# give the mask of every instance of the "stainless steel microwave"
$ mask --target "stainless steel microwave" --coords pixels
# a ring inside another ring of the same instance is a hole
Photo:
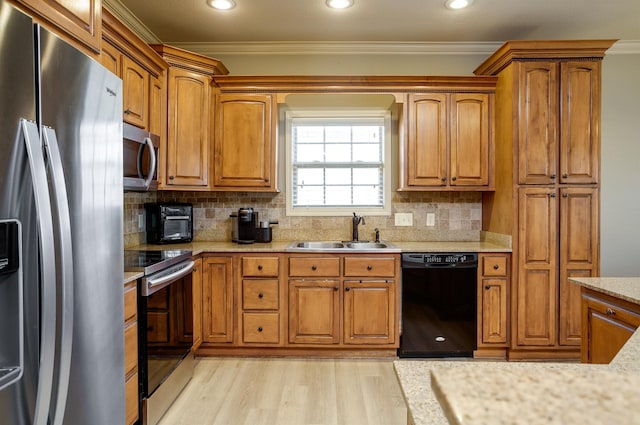
[[[146,131],[127,123],[123,123],[123,164],[124,178],[123,182],[124,190],[131,191],[150,191],[157,190],[158,184],[159,145],[160,141],[159,136]]]

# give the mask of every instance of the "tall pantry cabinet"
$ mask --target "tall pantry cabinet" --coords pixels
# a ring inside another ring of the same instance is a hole
[[[496,192],[483,194],[483,230],[511,235],[513,244],[513,271],[511,348],[508,356],[513,359],[558,358],[579,358],[581,330],[580,289],[567,280],[573,276],[597,276],[599,272],[599,208],[601,85],[601,60],[615,40],[587,40],[583,41],[514,41],[506,43],[475,70],[476,75],[498,75],[496,98]]]

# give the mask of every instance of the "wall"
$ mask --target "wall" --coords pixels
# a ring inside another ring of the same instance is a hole
[[[640,262],[637,257],[640,251],[640,79],[638,71],[640,67],[640,54],[620,54],[606,56],[603,65],[602,104],[602,158],[601,181],[601,276],[640,276]]]

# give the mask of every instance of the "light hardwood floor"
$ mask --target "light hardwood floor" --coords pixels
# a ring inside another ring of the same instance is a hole
[[[407,408],[391,361],[385,360],[265,359],[206,358],[197,360],[194,377],[158,425],[407,425]]]

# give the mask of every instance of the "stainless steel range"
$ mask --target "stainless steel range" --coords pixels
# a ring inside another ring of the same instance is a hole
[[[132,251],[128,250],[125,254],[125,270],[145,272],[138,286],[139,360],[139,386],[140,416],[142,425],[155,425],[160,419],[192,377],[194,364],[194,357],[191,350],[193,343],[192,323],[193,319],[191,282],[190,278],[194,264],[191,250]]]

